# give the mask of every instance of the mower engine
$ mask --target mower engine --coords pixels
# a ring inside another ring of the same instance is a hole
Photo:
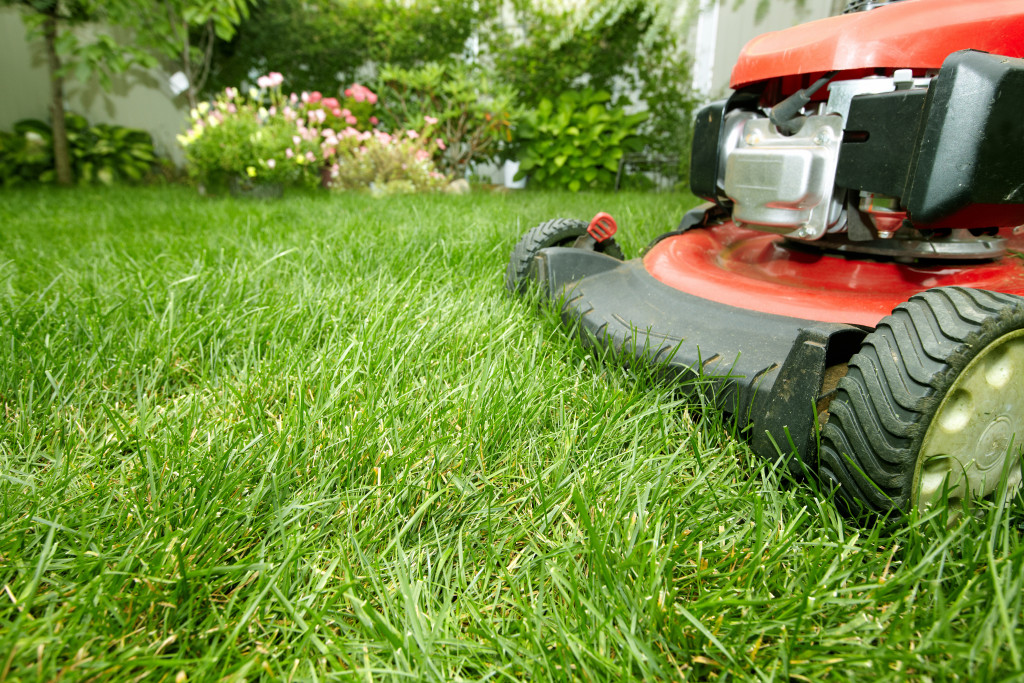
[[[694,192],[729,209],[736,224],[848,252],[886,255],[899,258],[992,259],[1006,252],[1006,240],[998,236],[998,229],[1024,224],[1024,189],[1015,182],[1015,141],[1024,137],[1024,119],[1018,112],[1024,97],[1024,60],[965,50],[951,54],[936,74],[899,68],[891,74],[841,79],[833,71],[771,106],[763,105],[773,94],[767,84],[738,91],[730,98],[705,106],[697,116],[691,185]]]

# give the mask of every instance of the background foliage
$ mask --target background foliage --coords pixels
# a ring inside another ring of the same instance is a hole
[[[242,83],[254,72],[281,71],[290,88],[336,94],[339,84],[361,80],[360,67],[371,64],[410,68],[427,62],[450,60],[463,54],[466,41],[495,2],[487,0],[439,0],[409,3],[393,0],[264,0],[253,10],[251,18],[241,26],[237,36],[228,43],[220,43],[209,87],[214,90]]]
[[[690,76],[689,59],[681,50],[677,35],[678,25],[661,21],[650,3],[634,2],[618,7],[602,3],[588,3],[578,12],[547,10],[529,0],[517,0],[514,4],[516,24],[523,27],[524,35],[519,37],[507,31],[497,31],[488,36],[495,70],[501,80],[516,88],[520,102],[531,109],[544,100],[558,98],[561,94],[586,87],[613,93],[608,103],[615,102],[630,112],[647,111],[638,128],[619,131],[615,137],[641,143],[635,146],[660,156],[677,156],[684,177],[688,161],[691,120],[695,102],[689,91]],[[551,176],[540,180],[546,186],[551,186]],[[613,114],[607,122],[609,126],[620,117]],[[531,127],[527,135],[534,137],[536,131]]]
[[[495,81],[495,75],[481,66],[456,62],[428,63],[421,67],[406,69],[389,65],[382,68],[378,78],[381,100],[381,120],[383,126],[392,130],[400,130],[425,119],[433,120],[428,135],[437,138],[428,146],[438,167],[444,172],[456,177],[462,177],[470,163],[493,160],[511,140],[522,112],[509,85]]]
[[[613,185],[620,160],[625,153],[638,151],[644,144],[637,134],[637,126],[647,118],[647,112],[629,115],[622,106],[611,105],[611,95],[604,91],[595,91],[588,88],[581,91],[569,90],[561,92],[554,100],[543,98],[521,124],[517,133],[520,146],[520,175],[529,173],[532,183],[542,188],[565,189],[576,192],[582,189],[610,189]]]
[[[380,94],[383,126],[395,130],[412,125],[424,114],[437,118],[448,149],[434,150],[436,163],[446,172],[461,175],[469,163],[519,155],[528,140],[516,131],[520,111],[535,109],[539,103],[582,88],[609,92],[629,113],[648,111],[639,126],[615,133],[618,139],[630,139],[654,154],[687,160],[692,99],[688,96],[689,61],[678,45],[677,26],[661,22],[652,2],[636,2],[617,7],[592,2],[572,11],[526,0],[505,3],[462,0],[405,3],[362,0],[269,0],[256,10],[218,57],[213,82],[220,87],[244,82],[248,74],[279,67],[291,88],[335,93],[343,82],[365,74]],[[467,65],[468,40],[479,44],[481,53]],[[605,122],[605,128],[621,118],[613,113]],[[560,175],[547,176],[544,186],[550,186]],[[535,126],[526,135],[535,138]]]
[[[118,182],[138,182],[144,180],[157,162],[151,136],[146,131],[108,124],[90,125],[84,117],[69,112],[66,117],[67,134],[72,172],[78,183],[84,185],[94,183],[109,185]],[[8,186],[26,183],[53,183],[57,181],[53,148],[53,129],[46,121],[27,119],[16,123],[11,132],[0,132],[0,185]]]

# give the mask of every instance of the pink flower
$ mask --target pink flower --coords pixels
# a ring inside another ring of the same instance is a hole
[[[275,159],[271,159],[266,162],[268,168],[270,169],[274,169],[276,165],[276,161]]]
[[[298,102],[298,96],[293,92],[292,94],[291,92],[289,99],[290,103],[294,105]]]
[[[257,84],[260,89],[266,89],[271,87],[271,79],[267,76],[262,76],[257,79]]]
[[[290,159],[293,158],[294,154],[293,150],[291,148],[287,148],[285,152],[286,158]]]
[[[375,126],[379,123],[379,119],[375,116],[371,116],[369,119],[370,123]]]
[[[309,112],[309,119],[311,123],[323,123],[326,118],[326,113],[321,109],[316,109]]]
[[[312,163],[317,159],[312,151],[308,151],[305,156],[306,160],[311,163]]]
[[[377,95],[373,93],[370,89],[360,84],[354,84],[343,92],[347,97],[351,97],[357,102],[367,101],[371,104],[375,104],[378,99]]]
[[[235,104],[232,103],[227,106],[227,111],[232,114],[237,113],[237,108]]]
[[[332,111],[332,115],[338,118],[342,118],[343,114],[342,110],[339,108],[334,108]]]
[[[340,116],[345,117],[352,116],[352,112],[347,108],[343,108],[345,109],[341,109],[341,113]]]
[[[441,138],[436,138],[435,141],[437,145],[441,151],[446,150],[446,146],[444,142]]]
[[[417,131],[413,130],[408,130],[407,129],[406,134],[410,139],[415,139],[419,137],[419,135]]]
[[[426,161],[430,159],[430,153],[424,150],[418,150],[415,154],[416,160],[422,162]]]
[[[351,115],[350,115],[345,118],[347,124],[355,126],[358,122],[358,120],[355,116]]]
[[[292,137],[293,145],[294,143],[297,147],[301,142],[301,137],[297,135]]]
[[[430,125],[434,125],[434,124],[438,123],[438,119],[434,117],[425,114],[424,118],[425,122]]]
[[[340,105],[337,99],[332,97],[322,99],[322,103],[325,108],[331,110],[338,108]]]
[[[270,83],[270,87],[276,87],[280,86],[284,82],[284,78],[282,74],[278,72],[270,72],[267,76]]]
[[[309,93],[304,91],[301,95],[301,100],[304,104],[309,102]]]
[[[313,91],[309,96],[309,103],[314,104],[320,102],[323,96],[319,91]]]
[[[332,147],[325,146],[322,151],[324,160],[328,159],[336,153],[336,149]]]

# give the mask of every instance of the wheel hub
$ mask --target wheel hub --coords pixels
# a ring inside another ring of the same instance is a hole
[[[914,490],[914,505],[924,507],[941,502],[946,495],[951,504],[966,497],[979,498],[998,494],[1006,477],[1005,496],[1010,497],[1021,483],[1021,458],[1024,426],[1024,330],[1016,330],[992,342],[962,371],[945,396],[926,434],[919,453]]]

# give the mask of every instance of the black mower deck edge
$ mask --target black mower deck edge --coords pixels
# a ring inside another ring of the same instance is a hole
[[[687,391],[702,392],[746,429],[754,452],[772,460],[797,454],[799,461],[787,463],[796,475],[806,468],[816,472],[818,413],[827,409],[831,387],[825,387],[826,369],[845,365],[868,331],[851,325],[810,321],[742,309],[692,296],[665,285],[648,274],[641,259],[622,261],[589,250],[555,247],[539,250],[532,273],[547,298],[561,303],[562,322],[578,330],[585,344],[598,344],[612,351],[618,358],[654,364]]]

